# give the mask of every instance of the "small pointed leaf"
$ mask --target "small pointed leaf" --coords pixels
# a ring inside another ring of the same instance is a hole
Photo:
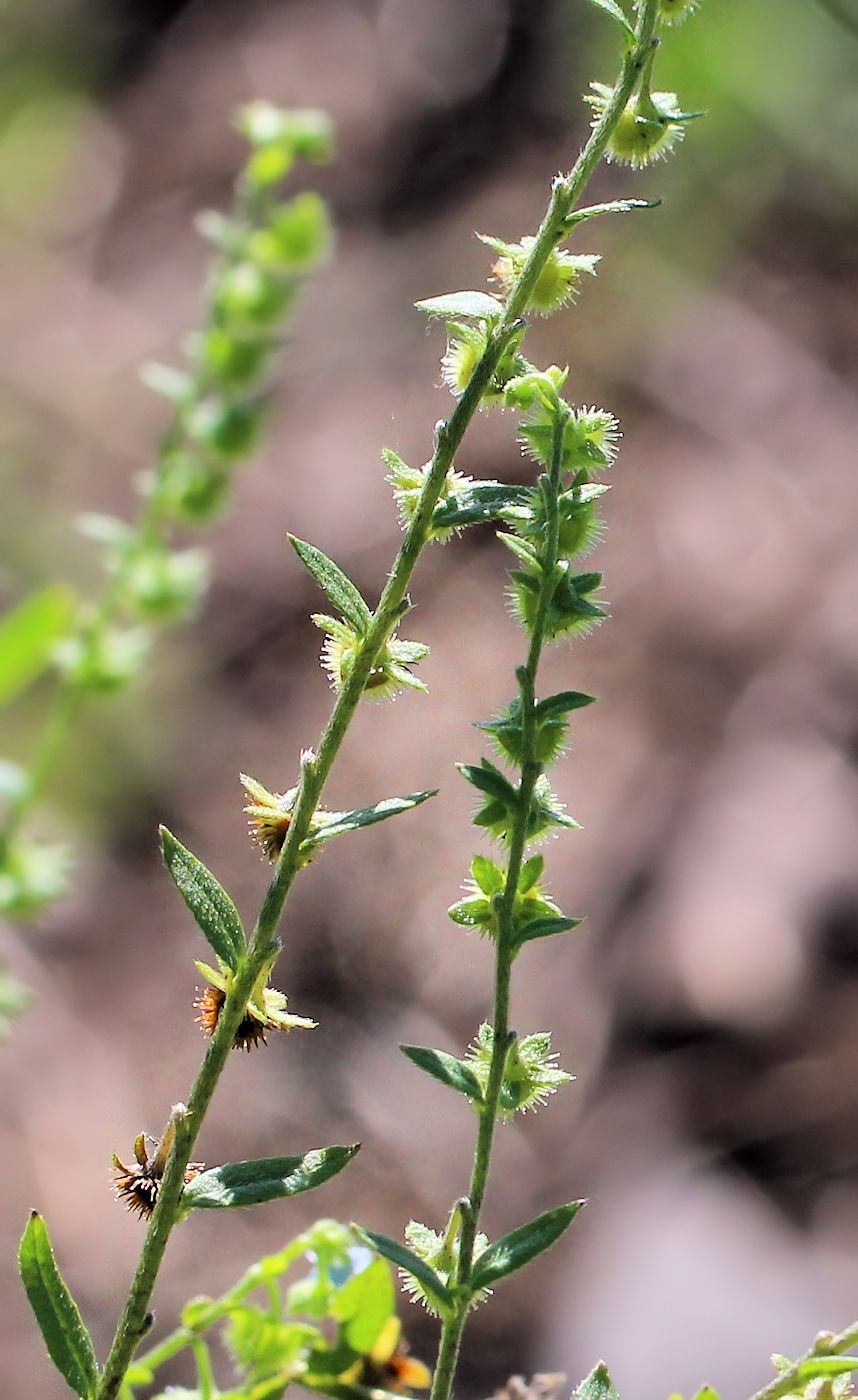
[[[591,0],[591,3],[615,20],[622,28],[629,38],[634,39],[635,35],[634,28],[616,0]]]
[[[473,1072],[460,1060],[445,1052],[425,1047],[403,1044],[399,1048],[413,1063],[438,1080],[477,1103],[481,1103],[483,1099],[481,1088]]]
[[[321,1185],[344,1168],[360,1148],[360,1143],[349,1146],[336,1146],[313,1150],[299,1156],[253,1160],[227,1164],[201,1173],[184,1188],[181,1205],[186,1209],[216,1209],[244,1207],[298,1194]]]
[[[572,1400],[621,1400],[614,1386],[607,1368],[604,1362],[599,1362],[586,1378],[582,1381],[573,1394]]]
[[[581,920],[562,917],[546,917],[531,920],[517,930],[516,943],[520,944],[537,939],[548,937],[571,930],[580,924]]]
[[[584,1201],[575,1201],[545,1212],[493,1243],[475,1262],[471,1279],[473,1292],[488,1287],[525,1265],[553,1244],[565,1231],[584,1204]]]
[[[500,318],[504,310],[503,303],[483,291],[461,291],[422,300],[415,303],[416,308],[431,316],[485,320],[492,320]]]
[[[289,534],[288,539],[298,556],[332,603],[361,635],[365,634],[372,616],[370,609],[359,591],[336,564],[318,548]]]
[[[438,790],[434,789],[382,800],[372,806],[343,813],[336,814],[334,819],[318,828],[302,844],[302,850],[309,849],[342,833],[375,824],[416,807],[437,794]]]
[[[65,586],[51,586],[31,595],[7,612],[0,621],[0,704],[6,704],[29,686],[51,663],[56,645],[68,631],[74,612],[74,594]]]
[[[587,706],[595,701],[595,697],[577,691],[563,691],[547,697],[536,704],[535,713],[538,719],[560,717],[573,710]]]
[[[567,220],[566,225],[570,230],[576,224],[590,218],[606,214],[628,212],[638,209],[647,209],[661,206],[661,200],[620,199],[597,204],[573,211]]]
[[[492,521],[503,516],[504,511],[524,505],[532,494],[530,488],[519,486],[509,486],[493,482],[478,482],[440,502],[433,513],[432,522],[434,528],[455,528]]]
[[[480,766],[461,764],[456,765],[462,776],[476,788],[503,803],[513,805],[517,802],[518,796],[516,789],[496,767],[487,760],[483,759]]]
[[[471,874],[477,886],[484,895],[489,896],[500,892],[504,887],[506,877],[504,871],[493,861],[487,857],[478,854],[471,861]],[[523,888],[519,881],[519,889]]]
[[[163,859],[176,886],[206,939],[217,954],[232,970],[236,969],[246,947],[244,931],[236,908],[231,898],[204,864],[177,840],[167,828],[162,826],[160,830]]]
[[[19,1264],[23,1284],[51,1358],[73,1391],[84,1400],[88,1400],[95,1395],[98,1378],[97,1367],[91,1339],[69,1290],[59,1273],[44,1220],[33,1210],[22,1238],[19,1253]]]
[[[452,1305],[452,1294],[435,1270],[407,1246],[387,1236],[352,1224],[353,1231],[379,1254],[398,1267],[413,1275],[420,1283],[425,1291],[442,1313],[447,1313]]]

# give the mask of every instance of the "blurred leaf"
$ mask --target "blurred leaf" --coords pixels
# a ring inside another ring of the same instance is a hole
[[[474,1074],[463,1062],[451,1055],[431,1048],[403,1044],[398,1048],[417,1066],[433,1077],[477,1103],[481,1103],[483,1099],[481,1088]]]
[[[328,556],[314,546],[291,535],[287,536],[294,550],[331,602],[342,614],[345,619],[363,636],[366,632],[372,617],[371,611],[357,588]]]
[[[240,1304],[230,1309],[225,1335],[226,1345],[236,1364],[248,1373],[248,1378],[253,1381],[265,1379],[275,1373],[290,1372],[297,1374],[302,1370],[310,1349],[319,1336],[318,1329],[303,1323],[280,1321],[259,1308],[248,1304]]]
[[[345,832],[374,824],[414,808],[437,794],[438,789],[433,789],[393,798],[385,799],[369,807],[337,814],[333,820],[317,828],[302,844],[302,849],[311,849],[320,843]]]
[[[182,1208],[215,1209],[244,1207],[298,1194],[321,1185],[343,1169],[359,1149],[360,1144],[312,1150],[300,1156],[252,1160],[228,1164],[201,1173],[185,1187],[182,1197]]]
[[[13,1021],[25,1011],[30,1002],[30,994],[27,989],[4,970],[0,967],[0,1041],[6,1039],[11,1032]]]
[[[90,1337],[74,1301],[58,1270],[44,1220],[33,1210],[22,1238],[19,1251],[19,1266],[24,1287],[52,1360],[69,1385],[82,1400],[89,1400],[95,1393],[98,1377],[96,1361]]]
[[[572,1400],[621,1400],[614,1386],[607,1368],[604,1362],[599,1362],[596,1366],[580,1384],[573,1394]]]
[[[6,704],[29,686],[52,662],[55,645],[68,631],[74,613],[74,594],[65,586],[52,586],[30,596],[6,613],[0,622],[0,704]]]
[[[217,954],[234,971],[245,951],[246,946],[243,928],[233,901],[206,866],[176,839],[166,827],[161,826],[160,833],[163,857],[170,875],[203,934]]]
[[[491,1286],[499,1280],[524,1266],[549,1247],[564,1233],[584,1204],[581,1199],[545,1212],[501,1238],[488,1247],[475,1262],[470,1282],[474,1291]]]
[[[629,38],[634,38],[635,34],[634,29],[616,0],[589,0],[593,5],[604,12],[619,24]]]
[[[353,1276],[335,1295],[331,1308],[331,1315],[343,1324],[344,1339],[357,1353],[368,1354],[395,1308],[395,1291],[388,1264],[383,1259],[375,1259],[369,1266]]]
[[[821,1377],[841,1375],[847,1374],[858,1369],[858,1357],[848,1356],[831,1356],[814,1358],[801,1364],[798,1370],[798,1377],[802,1382]]]
[[[399,1268],[412,1275],[418,1280],[426,1294],[430,1297],[442,1313],[448,1312],[453,1300],[451,1292],[434,1269],[407,1246],[382,1234],[354,1225],[353,1229],[358,1236],[366,1240],[374,1250]]]
[[[492,320],[497,319],[502,315],[504,308],[501,302],[483,291],[462,291],[422,300],[415,303],[416,308],[431,316],[438,316],[446,318],[462,317],[467,319]]]

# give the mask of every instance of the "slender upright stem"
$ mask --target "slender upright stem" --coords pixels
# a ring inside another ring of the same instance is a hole
[[[496,940],[492,1028],[492,1054],[484,1098],[479,1109],[479,1121],[468,1197],[470,1209],[463,1215],[457,1270],[458,1298],[452,1313],[444,1320],[430,1400],[450,1400],[461,1342],[470,1304],[470,1287],[475,1243],[487,1182],[506,1060],[510,1046],[509,1017],[511,970],[515,954],[513,910],[525,847],[532,799],[542,768],[535,755],[535,682],[544,643],[548,610],[556,581],[552,573],[558,557],[560,471],[562,459],[563,423],[559,414],[555,426],[550,475],[551,490],[542,563],[543,573],[526,664],[519,674],[522,719],[521,770],[516,818],[510,836],[509,856]],[[600,159],[653,48],[657,0],[645,0],[640,12],[635,44],[628,53],[611,98],[570,174],[555,182],[552,199],[522,276],[525,291],[516,286],[506,307],[518,315],[526,308],[528,293],[547,257],[564,235],[567,221]]]
[[[129,1293],[100,1381],[96,1400],[114,1400],[145,1327],[147,1310],[169,1236],[179,1216],[184,1175],[213,1093],[228,1058],[254,982],[277,946],[277,933],[290,889],[301,864],[301,850],[329,774],[379,652],[406,609],[407,590],[420,553],[430,538],[432,516],[461,442],[503,354],[517,332],[533,288],[551,252],[566,234],[565,223],[600,158],[636,81],[653,36],[656,0],[643,0],[636,43],[625,60],[618,86],[569,176],[555,181],[549,206],[524,267],[510,291],[502,315],[488,339],[488,344],[450,418],[436,426],[435,446],[418,503],[369,626],[362,650],[340,691],[315,753],[303,756],[300,783],[289,831],[254,927],[245,964],[237,972],[190,1094],[181,1132],[177,1131]],[[511,948],[501,934],[495,980],[494,1024],[498,1030],[487,1092],[487,1106],[481,1115],[471,1186],[473,1209],[466,1215],[460,1252],[469,1273],[478,1218],[486,1185],[503,1065],[499,1048],[507,1033]],[[467,1305],[443,1335],[432,1400],[448,1400]],[[525,839],[523,830],[513,836],[503,924],[508,928]],[[539,770],[530,759],[522,770],[523,807],[527,808]],[[530,709],[542,638],[528,658]]]

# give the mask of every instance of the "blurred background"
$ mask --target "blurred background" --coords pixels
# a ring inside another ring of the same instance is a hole
[[[589,225],[575,248],[604,255],[577,308],[535,328],[530,356],[572,366],[571,397],[618,413],[625,435],[594,566],[604,569],[613,620],[583,643],[551,650],[542,688],[579,687],[602,698],[574,724],[575,747],[555,783],[583,830],[548,848],[551,891],[583,927],[521,957],[512,1019],[523,1032],[547,1028],[576,1081],[539,1114],[501,1130],[485,1224],[492,1235],[559,1201],[586,1194],[591,1205],[562,1244],[475,1315],[462,1360],[461,1395],[486,1397],[513,1372],[563,1370],[574,1380],[604,1355],[626,1400],[650,1400],[709,1382],[738,1397],[766,1380],[770,1351],[793,1352],[858,1314],[858,409],[849,381],[856,365],[858,36],[814,0],[711,0],[663,46],[656,83],[705,111],[671,162],[640,175],[603,166],[595,195],[663,197],[659,210]],[[141,1225],[110,1200],[109,1163],[185,1095],[203,1049],[192,1008],[200,943],[160,864],[154,831],[162,820],[207,861],[252,918],[267,877],[245,834],[239,769],[282,791],[331,705],[309,616],[320,598],[284,542],[286,529],[323,547],[375,598],[400,536],[378,452],[385,445],[420,464],[450,400],[440,383],[441,334],[410,308],[415,299],[485,282],[488,259],[473,230],[513,239],[537,228],[553,173],[569,166],[589,124],[580,92],[616,71],[614,27],[582,0],[89,0],[36,0],[3,10],[4,89],[0,98],[0,606],[57,577],[88,593],[100,586],[95,552],[69,525],[82,509],[129,514],[167,410],[136,378],[142,360],[173,360],[198,315],[207,250],[191,225],[199,207],[225,207],[243,149],[229,122],[234,106],[255,97],[329,110],[338,128],[338,162],[310,179],[332,203],[339,236],[334,259],[306,291],[277,371],[271,432],[261,456],[240,474],[234,510],[208,533],[215,583],[197,620],[160,638],[152,671],[117,701],[91,703],[34,825],[78,845],[74,893],[30,928],[3,931],[1,953],[34,998],[0,1055],[2,1391],[53,1400],[67,1393],[48,1365],[15,1277],[13,1254],[29,1206],[45,1211],[64,1270],[103,1352],[139,1246]],[[421,672],[432,693],[361,709],[328,789],[328,806],[348,807],[441,782],[440,797],[406,817],[334,844],[300,879],[289,907],[277,983],[320,1028],[231,1061],[199,1147],[208,1162],[363,1139],[360,1158],[320,1194],[222,1219],[192,1219],[174,1237],[155,1303],[162,1332],[191,1293],[216,1292],[318,1215],[340,1215],[396,1235],[410,1216],[438,1227],[467,1181],[474,1124],[469,1112],[397,1054],[399,1040],[462,1051],[487,1008],[491,949],[445,919],[472,854],[471,795],[451,766],[483,752],[472,725],[510,697],[522,641],[501,599],[507,558],[490,531],[473,531],[420,563],[407,633],[433,646]],[[528,480],[510,416],[483,414],[457,462],[472,475]],[[46,684],[4,715],[3,754],[26,761],[50,694]],[[432,1360],[435,1325],[404,1302],[413,1351]]]

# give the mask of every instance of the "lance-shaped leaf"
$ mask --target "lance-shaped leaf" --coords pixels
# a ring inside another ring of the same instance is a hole
[[[431,316],[485,320],[499,319],[503,313],[504,307],[502,302],[487,293],[480,291],[461,291],[422,300],[415,303],[416,308]]]
[[[335,563],[318,548],[289,534],[288,539],[297,554],[331,602],[361,635],[365,634],[371,621],[372,613],[360,592]]]
[[[593,217],[607,214],[628,212],[638,209],[649,209],[661,206],[662,200],[619,199],[589,206],[573,211],[566,220],[566,227],[569,231],[578,223]]]
[[[580,1200],[547,1211],[493,1243],[476,1261],[471,1278],[471,1286],[474,1291],[491,1286],[499,1280],[521,1268],[552,1245],[566,1230],[585,1202]]]
[[[61,586],[52,586],[33,594],[6,613],[0,622],[0,704],[8,703],[29,686],[51,663],[57,642],[68,632],[74,610],[74,597],[70,590]]]
[[[476,1077],[467,1065],[455,1057],[445,1052],[425,1047],[403,1044],[399,1048],[413,1063],[440,1082],[447,1085],[477,1103],[481,1103],[483,1099],[482,1091]]]
[[[616,0],[591,0],[592,4],[615,20],[621,27],[629,38],[634,39],[635,35],[634,28]]]
[[[204,864],[177,840],[167,828],[162,826],[160,832],[163,857],[170,875],[203,934],[214,950],[229,968],[236,969],[246,947],[244,931],[236,908],[231,898]]]
[[[433,528],[455,528],[487,522],[500,518],[509,510],[525,506],[531,494],[531,488],[520,486],[509,486],[494,482],[477,482],[447,497],[437,506],[432,517]]]
[[[319,844],[345,832],[372,825],[414,808],[437,794],[438,788],[383,800],[371,806],[342,813],[331,814],[333,819],[314,829],[312,835],[302,843],[302,851],[310,851]]]
[[[528,941],[549,937],[576,928],[582,921],[578,919],[573,919],[562,917],[542,917],[533,919],[518,928],[516,935],[516,944],[520,945]]]
[[[251,1160],[227,1164],[201,1173],[185,1187],[182,1197],[182,1209],[219,1209],[244,1207],[298,1194],[319,1186],[342,1170],[357,1152],[361,1144],[312,1150],[299,1156]]]
[[[442,1314],[448,1313],[453,1301],[451,1292],[435,1270],[407,1246],[385,1235],[352,1224],[353,1231],[379,1254],[401,1269],[414,1276]]]
[[[44,1220],[33,1210],[23,1235],[19,1251],[19,1265],[23,1284],[51,1358],[73,1391],[84,1400],[89,1400],[95,1394],[98,1377],[96,1361],[92,1343],[79,1311],[58,1269]]]
[[[614,1386],[607,1368],[604,1362],[599,1362],[584,1380],[577,1387],[571,1400],[621,1400]]]

